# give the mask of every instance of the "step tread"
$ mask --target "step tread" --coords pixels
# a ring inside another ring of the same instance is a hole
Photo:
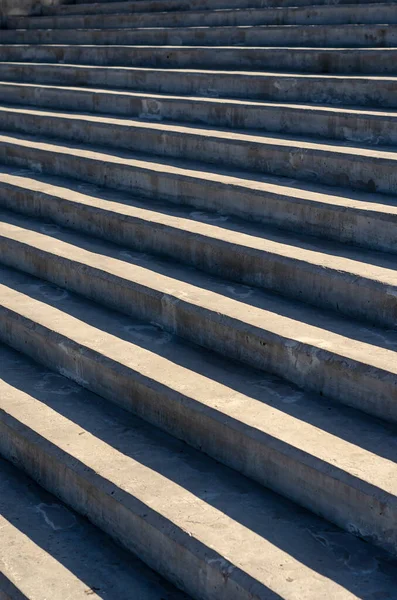
[[[61,43],[57,44],[49,43],[28,44],[16,43],[0,43],[0,50],[4,48],[30,48],[34,49],[47,48],[52,48],[56,49],[63,48],[104,49],[108,50],[113,48],[118,49],[135,49],[140,51],[167,50],[174,50],[182,52],[193,50],[199,50],[211,52],[216,52],[229,51],[245,53],[248,51],[256,52],[261,51],[279,52],[292,51],[295,53],[303,52],[317,53],[324,52],[330,54],[342,53],[351,54],[356,53],[393,54],[397,51],[397,47],[361,47],[347,48],[299,46],[243,46],[233,45],[229,46],[191,45],[157,45],[149,44],[145,45],[139,44],[69,44]]]
[[[97,123],[118,127],[125,127],[134,130],[153,131],[162,134],[173,134],[183,136],[185,140],[187,136],[201,140],[216,140],[220,142],[228,142],[232,141],[259,146],[276,147],[284,149],[288,152],[301,151],[316,153],[348,155],[353,158],[370,159],[376,161],[397,161],[397,152],[391,147],[357,145],[353,142],[315,139],[308,137],[269,133],[260,131],[255,134],[252,130],[248,132],[202,125],[203,126],[145,120],[137,118],[131,119],[121,116],[110,116],[97,114],[70,112],[61,112],[54,110],[0,104],[0,114],[25,114],[48,119],[70,120],[72,122]],[[397,121],[397,115],[391,115],[389,119]]]
[[[26,229],[4,224],[4,230],[11,239],[12,233],[24,244],[42,249],[55,256],[59,256],[96,269],[106,277],[115,277],[121,279],[129,286],[139,285],[162,297],[164,302],[174,303],[179,302],[190,306],[193,310],[202,309],[208,312],[208,316],[216,319],[229,320],[246,331],[259,330],[281,337],[293,343],[309,345],[361,363],[367,367],[382,370],[386,373],[397,375],[395,356],[397,332],[378,329],[358,323],[319,309],[314,310],[310,306],[250,287],[235,291],[232,282],[208,275],[174,262],[145,254],[131,252],[107,242],[99,241],[85,235],[64,231],[56,225],[54,233],[45,235],[46,225],[23,216],[7,214],[8,220],[25,224]]]
[[[65,69],[70,68],[84,70],[88,69],[96,70],[128,72],[134,72],[138,73],[147,72],[154,74],[158,72],[163,73],[179,73],[185,76],[189,74],[198,74],[228,76],[240,76],[250,78],[259,78],[267,79],[270,77],[284,78],[309,79],[313,80],[315,79],[331,81],[338,80],[361,81],[386,82],[397,83],[397,77],[389,74],[382,75],[362,74],[321,74],[288,72],[266,71],[251,71],[227,70],[213,69],[165,68],[119,66],[107,65],[92,65],[68,63],[29,62],[23,61],[0,61],[0,66],[4,65],[16,67],[27,67],[32,68],[49,67],[59,69]]]
[[[170,228],[170,235],[179,231],[193,237],[200,236],[215,244],[219,242],[238,246],[243,254],[253,252],[270,255],[305,266],[336,273],[354,281],[359,280],[361,285],[383,286],[385,294],[397,294],[397,271],[395,257],[378,252],[373,252],[305,236],[299,236],[269,227],[259,226],[226,216],[197,211],[172,205],[141,202],[132,200],[126,205],[113,204],[79,193],[78,198],[72,189],[69,196],[71,202],[81,202],[95,207],[99,206],[125,217],[146,221],[152,225]],[[8,236],[23,241],[40,244],[40,225],[30,218],[0,211],[0,236]],[[49,251],[54,239],[50,238],[42,242]],[[49,185],[45,191],[50,194],[59,191]],[[33,231],[38,231],[37,240]],[[64,256],[73,256],[66,251]],[[5,181],[0,172],[1,182]],[[29,231],[34,238],[30,240]],[[65,237],[70,232],[64,231]],[[44,191],[41,185],[39,191]]]
[[[233,580],[245,583],[252,592],[264,597],[266,586],[285,600],[296,598],[296,593],[318,600],[330,597],[345,600],[367,592],[373,584],[375,592],[392,593],[396,583],[382,560],[369,560],[376,554],[369,546],[258,486],[176,440],[108,405],[99,398],[87,398],[86,392],[79,392],[67,396],[48,392],[43,370],[32,367],[18,386],[13,386],[9,372],[0,382],[4,397],[2,417],[4,425],[37,442],[45,452],[57,457],[57,461],[78,472],[83,479],[131,510],[154,527],[161,529],[193,554],[199,554],[208,565],[218,565]],[[347,550],[347,557],[341,562],[339,554],[343,547]],[[64,388],[61,383],[50,381],[50,386]],[[1,371],[6,365],[1,361]],[[348,564],[354,558],[354,566]]]
[[[102,598],[130,600],[130,589],[134,590],[135,597],[141,600],[188,600],[187,596],[173,588],[138,560],[118,547],[105,535],[36,484],[28,477],[5,460],[0,459],[0,525],[2,541],[0,552],[0,597],[12,600],[42,600],[44,591],[54,600],[85,600],[88,596],[94,600]],[[35,382],[45,396],[44,388],[64,397],[69,394],[78,393],[78,386],[53,373],[47,372],[12,350],[2,346],[0,352],[2,362],[7,365],[7,373],[2,388],[2,409],[6,410],[5,396],[16,401],[29,391],[34,394],[33,388],[25,385],[27,378],[32,387]],[[24,386],[19,385],[23,377]]]
[[[113,97],[139,98],[150,100],[171,101],[222,106],[225,110],[230,107],[290,110],[300,113],[309,112],[326,116],[333,115],[338,115],[346,117],[366,117],[392,120],[397,119],[397,109],[385,109],[346,105],[335,105],[323,103],[314,104],[299,102],[282,102],[216,97],[197,96],[165,93],[157,93],[134,91],[119,89],[110,89],[86,86],[82,87],[23,82],[4,81],[0,80],[0,88],[10,88],[35,90],[65,91],[71,91],[79,94],[106,95]],[[64,111],[60,112],[49,107],[39,107],[33,108],[29,105],[20,108],[24,101],[17,104],[1,103],[0,108],[7,110],[18,110],[35,111],[39,114],[44,111],[53,114],[66,115],[75,117],[90,118],[90,112],[79,113],[73,110]],[[97,119],[117,119],[126,122],[125,118],[121,115],[92,113],[91,116]],[[130,122],[142,122],[142,118],[129,117]],[[203,124],[202,128],[206,130],[214,129],[213,126]],[[216,130],[224,130],[225,128],[217,126]],[[263,131],[258,130],[259,135],[263,136]],[[153,114],[153,119],[159,120]],[[238,132],[240,128],[232,129]]]
[[[125,151],[121,149],[106,150],[102,147],[80,144],[68,141],[67,145],[56,139],[0,132],[0,144],[9,147],[13,145],[23,148],[32,148],[51,153],[58,152],[63,155],[78,155],[92,160],[124,165],[134,168],[202,181],[209,181],[239,188],[245,188],[262,192],[270,191],[291,194],[296,194],[300,197],[306,197],[309,191],[311,201],[315,199],[314,194],[322,193],[321,201],[330,204],[345,204],[345,198],[349,199],[349,205],[356,205],[371,211],[384,204],[394,208],[396,199],[391,195],[360,193],[347,189],[314,184],[299,181],[285,177],[267,176],[252,172],[242,171],[235,169],[231,170],[206,163],[193,162],[165,157],[156,157]],[[397,160],[396,154],[390,151],[384,153],[387,160],[390,154],[393,160]],[[342,194],[342,200],[339,196],[339,190]],[[360,202],[360,198],[364,198],[364,203]],[[370,157],[373,150],[369,150]],[[374,201],[378,206],[374,206]]]
[[[218,222],[214,234],[219,233],[219,222],[223,222],[225,227],[236,221],[241,228],[245,227],[250,231],[265,231],[263,223],[259,228],[246,222],[225,213],[212,213],[180,205],[164,203],[147,199],[142,199],[114,190],[109,190],[87,183],[80,184],[68,179],[0,165],[0,186],[8,185],[18,188],[36,191],[66,200],[71,203],[77,203],[116,213],[126,217],[130,217],[149,218],[157,223],[165,223],[180,228],[180,219],[189,219],[189,227],[193,220],[200,229],[207,226],[215,218],[222,217]],[[318,203],[330,204],[336,209],[352,209],[370,214],[376,213],[387,221],[395,220],[397,216],[397,199],[371,194],[355,194],[334,196],[318,186],[310,186],[293,189],[276,183],[280,179],[274,178],[274,183],[269,185],[275,193],[289,197],[295,194],[296,201],[303,200],[314,204]],[[313,243],[317,239],[310,236],[309,238]],[[276,233],[283,235],[280,229]],[[204,225],[203,221],[210,222]],[[303,240],[303,235],[298,238]],[[269,227],[274,233],[274,229]]]
[[[391,475],[397,468],[391,460],[385,460],[354,446],[347,447],[345,441],[327,433],[328,427],[335,432],[343,426],[345,433],[351,427],[356,440],[360,439],[360,426],[371,427],[366,417],[349,418],[349,425],[345,420],[349,410],[339,407],[330,414],[328,406],[320,405],[307,394],[288,384],[284,384],[285,397],[277,398],[277,384],[272,388],[273,377],[267,383],[265,374],[243,367],[232,377],[233,362],[226,360],[207,374],[209,358],[203,357],[206,351],[188,344],[153,325],[148,326],[149,335],[153,331],[154,341],[146,349],[138,347],[135,339],[145,338],[145,326],[134,325],[135,321],[116,313],[111,319],[112,326],[103,327],[103,315],[109,312],[96,307],[88,322],[81,325],[75,334],[77,319],[63,314],[63,307],[82,305],[82,316],[91,303],[80,298],[69,301],[69,293],[56,291],[53,307],[43,310],[47,295],[51,300],[51,284],[41,286],[28,276],[20,277],[24,288],[11,289],[13,280],[8,269],[2,267],[3,282],[1,300],[2,306],[20,314],[114,361],[120,362],[161,385],[195,399],[203,408],[224,413],[252,430],[260,431],[306,454],[306,460],[315,457],[352,475],[360,474],[360,478],[385,493],[397,495],[397,478]],[[187,302],[194,306],[216,312],[219,319],[232,317],[243,326],[267,327],[279,335],[275,321],[282,322],[290,335],[292,321],[282,314],[283,300],[270,298],[267,312],[254,306],[249,299],[258,294],[250,288],[219,280],[217,292],[211,289],[213,279],[169,262],[70,233],[53,226],[37,223],[37,232],[32,221],[26,230],[9,227],[32,252],[38,248],[48,256],[59,257],[73,262],[78,272],[94,266],[100,277],[115,276],[130,285],[145,285],[153,294],[161,294],[164,302]],[[345,335],[324,329],[334,319],[327,317],[324,324],[319,317],[318,327],[309,326],[303,317],[300,327],[302,334],[299,340],[298,324],[294,323],[294,335],[289,336],[290,342],[312,344],[320,348],[328,348],[338,354],[396,374],[394,351],[397,335],[347,324]],[[285,414],[282,404],[291,402],[296,413],[312,413],[314,422],[322,421],[325,432],[307,422],[298,424],[299,417]],[[371,440],[379,439],[375,446],[382,447],[382,426],[372,426]],[[266,404],[257,401],[258,385],[262,387],[266,398]],[[300,312],[305,317],[305,308],[295,305],[296,321]],[[382,337],[383,347],[375,346],[378,335]],[[197,372],[188,367],[195,364],[201,365]],[[98,315],[98,327],[92,326],[95,321],[93,315]],[[230,389],[233,389],[233,402],[230,402]],[[10,216],[9,221],[24,221]],[[355,329],[360,334],[353,339]],[[248,388],[248,393],[238,393]],[[114,338],[111,348],[107,345]],[[385,357],[390,359],[386,365]]]
[[[81,32],[81,31],[93,33],[104,32],[108,33],[117,32],[141,31],[152,32],[168,31],[177,33],[181,30],[186,31],[195,31],[218,30],[222,31],[229,30],[262,30],[264,31],[277,29],[284,30],[294,29],[303,30],[307,29],[311,30],[320,29],[363,29],[381,28],[386,30],[396,28],[397,24],[391,23],[384,23],[380,21],[379,23],[374,22],[368,23],[343,23],[339,24],[329,23],[319,24],[315,23],[301,24],[288,24],[238,25],[208,25],[184,26],[182,25],[173,27],[169,26],[160,26],[156,27],[152,26],[137,26],[108,28],[105,30],[102,28],[89,28],[79,27],[68,29],[63,29],[64,32]],[[34,30],[38,32],[42,31],[59,33],[59,29],[46,28],[44,29],[37,28]],[[24,28],[13,28],[3,31],[19,33],[28,31]]]

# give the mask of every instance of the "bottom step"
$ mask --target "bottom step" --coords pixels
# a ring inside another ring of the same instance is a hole
[[[9,463],[0,458],[0,600],[96,600],[188,600],[187,596],[174,588],[134,557],[115,545],[106,535],[64,505],[59,500],[42,489],[29,478]]]
[[[3,456],[22,468],[42,485],[89,519],[175,584],[200,600],[396,600],[397,575],[393,558],[223,466],[208,457],[82,388],[58,374],[50,372],[9,348],[0,345],[0,450]],[[37,517],[51,523],[62,515],[63,523],[71,523],[72,517],[63,509],[49,510],[50,500],[31,501],[33,508],[42,503],[41,510],[27,510],[28,520],[14,521],[15,526],[26,535]],[[3,560],[20,583],[29,584],[29,568],[20,577],[10,561],[28,557],[30,550],[5,544],[2,551],[11,555]],[[74,541],[76,563],[83,569],[84,544]],[[70,560],[70,553],[59,545],[59,562]],[[98,596],[120,600],[128,596],[117,593]],[[139,591],[130,594],[131,600],[147,600]],[[62,600],[78,598],[71,588],[70,594],[62,595]],[[83,585],[94,587],[93,579],[88,578]],[[71,527],[65,530],[71,537],[74,532]],[[40,550],[39,535],[34,541]],[[43,594],[30,597],[43,600]],[[174,598],[172,594],[163,596],[167,600]],[[3,503],[7,497],[0,494]]]

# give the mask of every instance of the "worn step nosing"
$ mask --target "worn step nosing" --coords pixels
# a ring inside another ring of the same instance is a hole
[[[3,318],[0,324],[2,339],[17,349],[21,350],[40,362],[64,374],[102,396],[121,405],[193,445],[200,448],[226,464],[283,493],[318,513],[347,528],[357,528],[361,535],[372,537],[375,542],[389,550],[395,548],[395,541],[391,534],[396,529],[390,526],[395,498],[338,469],[332,465],[326,465],[309,454],[300,451],[270,436],[256,433],[234,419],[226,418],[217,411],[209,408],[125,367],[91,348],[90,344],[83,346],[69,337],[12,310],[3,308]],[[302,478],[309,483],[303,490],[300,483]],[[378,502],[384,507],[382,511],[375,508]],[[340,494],[344,501],[336,500]]]
[[[263,0],[233,0],[233,6],[230,6],[230,0],[192,0],[188,3],[178,0],[150,0],[140,1],[130,1],[106,3],[92,3],[62,4],[46,10],[47,14],[64,15],[114,14],[120,14],[164,12],[189,12],[197,10],[215,11],[220,10],[227,10],[281,9],[296,8],[300,7],[307,10],[320,10],[324,7],[332,7],[335,3],[330,0],[310,3],[306,0],[274,0],[263,2]],[[350,0],[343,0],[336,3],[340,6],[347,5],[351,7],[364,4],[374,5],[373,0],[363,0],[358,4],[352,4]]]
[[[76,44],[117,44],[170,45],[180,44],[195,45],[225,45],[238,44],[255,46],[260,45],[283,45],[361,47],[378,47],[397,46],[397,26],[377,24],[349,25],[295,25],[243,26],[176,28],[87,29],[3,30],[0,34],[0,43],[35,44],[61,43]]]

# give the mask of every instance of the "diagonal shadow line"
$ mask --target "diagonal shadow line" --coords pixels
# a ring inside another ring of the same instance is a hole
[[[267,540],[313,570],[336,581],[341,585],[357,593],[357,582],[350,571],[342,568],[341,557],[355,556],[359,563],[368,561],[368,552],[373,554],[379,562],[379,570],[386,573],[393,571],[394,559],[381,550],[375,549],[340,529],[276,494],[247,479],[167,434],[94,394],[81,389],[69,399],[33,385],[27,377],[21,377],[20,373],[6,368],[6,363],[1,362],[2,378],[16,388],[23,391],[79,426],[121,453],[169,479]],[[260,501],[272,510],[277,503],[277,514],[272,517],[283,522],[293,522],[299,519],[302,523],[302,537],[309,532],[329,532],[337,537],[336,552],[339,570],[324,563],[308,552],[303,541],[297,544],[293,536],[280,536],[269,523],[261,520],[247,500],[251,494],[260,495]],[[209,470],[204,485],[216,493],[206,496],[202,478],[187,477],[182,469],[175,469],[174,461],[167,461],[163,458],[170,450],[199,473]],[[107,490],[113,490],[114,485],[93,471],[92,476],[105,485]],[[42,378],[43,372],[32,360],[26,359],[38,376]],[[369,588],[359,596],[364,600],[373,598]],[[128,501],[125,491],[118,489],[116,494]],[[105,424],[110,420],[119,424],[115,429]],[[240,496],[239,502],[228,500],[235,494]],[[144,444],[150,451],[142,452]],[[45,441],[49,448],[53,444]],[[68,457],[72,462],[76,462],[74,458]],[[84,473],[88,468],[83,464]],[[42,439],[36,434],[37,440]]]
[[[16,587],[14,583],[1,572],[0,573],[0,600],[30,600],[20,589]]]
[[[140,261],[139,253],[130,259],[120,253],[124,248],[108,241],[104,242],[97,238],[82,235],[61,227],[59,231],[46,233],[46,236],[74,245],[78,248],[108,257],[113,258],[122,263],[133,264],[138,261],[138,265],[153,272],[188,284],[204,290],[208,290],[232,300],[241,305],[242,315],[249,306],[276,314],[295,321],[300,321],[314,327],[340,335],[347,338],[381,348],[393,351],[397,351],[397,331],[389,330],[373,326],[368,322],[354,321],[346,316],[337,314],[329,309],[313,306],[305,302],[285,297],[270,290],[265,290],[252,286],[243,286],[252,291],[250,296],[238,299],[229,289],[234,282],[184,265],[173,260],[153,254],[150,260]],[[42,234],[41,228],[44,222],[32,218],[29,223],[24,223],[25,228]],[[18,223],[17,219],[11,212],[4,210],[1,215],[3,222]]]
[[[138,320],[113,311],[111,315],[108,310],[97,304],[93,306],[94,310],[87,310],[86,300],[84,305],[78,303],[78,296],[70,293],[69,298],[59,303],[30,288],[29,295],[53,307],[63,310],[76,318],[117,337],[163,356],[172,362],[204,376],[266,404],[273,405],[268,394],[251,385],[247,385],[248,374],[252,374],[252,380],[260,378],[286,396],[293,396],[299,390],[296,386],[276,376],[261,372],[230,359],[226,359],[206,349],[204,354],[202,349],[175,336],[172,348],[165,345],[152,346],[141,337],[135,338],[120,327],[120,319],[133,324]],[[345,406],[311,393],[305,393],[301,402],[295,404],[277,403],[277,409],[335,435],[376,454],[397,463],[396,426],[366,415],[358,410]],[[337,423],[329,419],[330,411],[340,413],[341,417]],[[13,286],[26,294],[23,284],[20,288],[14,280]],[[371,435],[363,435],[363,431],[369,431]],[[176,347],[180,348],[177,353],[171,349]],[[373,436],[376,427],[379,436]],[[48,284],[50,288],[59,289],[55,286]],[[148,323],[140,320],[139,323]]]
[[[113,509],[117,511],[116,505],[121,504],[127,509],[136,514],[147,523],[149,528],[154,528],[160,531],[170,531],[175,527],[172,522],[146,504],[116,485],[82,462],[44,438],[40,434],[30,431],[36,447],[43,448],[53,456],[61,456],[62,463],[56,464],[66,464],[69,471],[74,472],[84,472],[84,478],[90,482],[90,486],[102,490],[106,496],[112,498]],[[194,548],[194,553],[202,558],[211,557],[215,560],[223,559],[218,553],[183,530],[178,528],[187,545]],[[1,421],[5,422],[7,427],[21,429],[18,421],[0,409],[3,414]],[[249,581],[249,589],[255,590],[259,586],[263,588],[258,581],[240,569],[236,569]],[[266,588],[266,597],[270,600],[283,600],[281,596],[269,588]],[[115,536],[115,540],[125,547],[120,530]],[[67,503],[70,498],[58,491],[62,500]],[[78,511],[80,507],[73,505],[74,509]],[[69,486],[74,479],[72,474]]]
[[[136,558],[113,542],[110,537],[101,530],[91,525],[85,518],[60,504],[58,498],[39,486],[36,482],[5,459],[0,458],[0,491],[4,486],[4,493],[0,499],[0,514],[10,524],[25,535],[49,556],[67,569],[74,577],[87,586],[85,593],[89,596],[95,591],[96,596],[108,600],[117,600],[130,598],[130,586],[141,600],[190,600],[187,596],[145,565],[140,559]],[[63,522],[54,531],[36,510],[44,505],[47,507],[64,508],[66,516],[73,522]],[[0,572],[0,600],[30,600],[4,574]],[[13,547],[5,549],[9,553],[13,553]],[[3,599],[2,592],[6,594]]]
[[[63,179],[56,176],[42,176],[22,169],[14,171],[21,179],[33,176],[44,183],[50,182],[58,187],[63,187],[69,191],[72,190],[78,194],[88,194],[99,200],[127,207],[134,207],[154,212],[161,215],[169,215],[186,220],[188,230],[188,223],[204,223],[220,231],[228,231],[243,234],[250,237],[280,242],[294,248],[304,249],[332,256],[342,257],[358,262],[393,270],[396,266],[389,256],[380,251],[373,250],[357,245],[328,240],[312,234],[304,233],[295,233],[289,229],[283,230],[278,224],[254,222],[224,213],[228,219],[218,223],[220,213],[206,208],[204,214],[214,215],[214,220],[204,221],[194,214],[201,211],[192,205],[176,204],[160,200],[146,199],[120,191],[101,188],[92,184],[71,180],[67,182]],[[150,252],[152,246],[139,238],[129,240],[129,247],[137,251]],[[364,192],[359,198],[358,194],[349,193],[349,197],[365,202],[379,203],[379,196],[371,195],[366,199]],[[168,255],[175,260],[187,265],[182,256]],[[382,203],[389,205],[396,205],[392,200],[382,198]],[[51,197],[46,191],[41,190],[35,194]],[[152,250],[153,255],[166,256],[167,254]],[[78,224],[74,224],[72,230],[79,231]],[[124,215],[120,213],[120,218],[124,220]]]

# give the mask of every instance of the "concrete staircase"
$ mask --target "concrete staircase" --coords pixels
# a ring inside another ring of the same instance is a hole
[[[43,600],[43,586],[54,600],[87,597],[146,600],[222,600],[397,600],[397,330],[397,3],[371,1],[309,4],[305,0],[147,0],[76,2],[49,7],[42,16],[11,17],[0,35],[0,343],[0,454],[15,466],[1,462],[2,507],[9,550],[0,550],[0,598]],[[65,524],[64,551],[21,517],[31,506],[48,526],[50,506]],[[166,583],[128,556],[48,493],[85,517],[171,583]],[[41,491],[15,470],[17,466],[48,491]],[[110,576],[112,552],[121,553],[117,569]],[[21,556],[26,556],[33,576],[26,577]],[[74,562],[63,558],[77,548]],[[16,500],[28,486],[30,496]]]

